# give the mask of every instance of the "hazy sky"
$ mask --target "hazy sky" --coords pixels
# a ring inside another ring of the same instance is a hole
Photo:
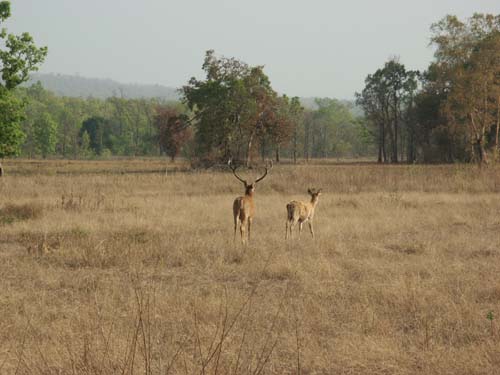
[[[355,91],[361,90],[365,76],[378,68],[391,56],[398,55],[407,68],[425,69],[432,57],[433,52],[429,45],[429,25],[447,14],[456,14],[461,18],[470,16],[474,12],[500,13],[500,0],[344,0],[302,0],[183,0],[12,0],[12,17],[8,24],[9,30],[16,33],[26,31],[31,33],[38,44],[49,46],[49,56],[40,71],[114,79],[122,82],[155,83],[177,87],[183,85],[192,76],[202,77],[201,66],[206,49],[214,49],[217,54],[238,58],[252,65],[264,65],[274,87],[278,92],[300,96],[325,96],[341,98],[352,98]]]

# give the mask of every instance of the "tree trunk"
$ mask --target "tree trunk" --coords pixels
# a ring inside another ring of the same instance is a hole
[[[275,154],[276,158],[276,162],[279,163],[280,161],[280,146],[279,142],[276,146]]]
[[[398,121],[397,114],[396,117],[394,119],[394,141],[392,145],[393,146],[392,155],[392,162],[397,164],[398,160]]]
[[[322,142],[323,154],[323,158],[327,158],[329,156],[328,153],[327,143],[328,145],[327,138],[327,125],[324,125],[322,131],[323,129],[322,136]]]
[[[488,164],[488,160],[486,151],[484,147],[485,124],[483,122],[481,129],[478,128],[476,122],[475,122],[473,113],[471,111],[470,118],[472,127],[475,138],[475,147],[478,153],[478,161],[480,168],[484,164]]]
[[[67,133],[68,127],[66,121],[64,124],[63,131],[62,148],[62,153],[65,158],[66,156],[66,145]]]
[[[484,147],[484,143],[482,138],[478,138],[476,142],[476,146],[478,154],[478,163],[480,167],[486,164],[488,164],[488,160],[486,151]]]
[[[4,172],[3,169],[1,162],[0,164],[0,177],[2,177]]]
[[[385,124],[383,122],[382,124],[382,149],[383,163],[385,163],[387,162],[386,145]]]
[[[304,136],[304,157],[308,163],[309,160],[309,139],[310,125],[309,121],[306,121],[305,123]]]
[[[409,113],[407,125],[407,164],[413,164],[416,158],[415,145],[415,123],[413,113],[413,96],[410,101],[410,104],[408,112]]]
[[[390,140],[389,145],[388,145],[390,152],[392,152],[393,146],[392,144],[393,140],[393,131],[391,122],[391,117],[389,111],[389,101],[388,99],[384,102],[383,107],[383,118],[384,126],[383,124],[384,132],[383,155],[384,159],[384,163],[388,162],[386,144],[387,137]],[[392,156],[391,159],[392,161]]]
[[[379,124],[378,151],[378,158],[377,162],[380,163],[382,163],[383,159],[382,161],[383,154],[382,152],[384,140],[383,139],[384,135],[383,128],[383,124],[381,121]]]
[[[293,161],[295,165],[297,162],[297,154],[298,140],[297,125],[295,125],[294,139],[293,156]]]
[[[251,152],[252,144],[254,136],[254,133],[252,133],[249,138],[247,145],[246,156],[246,166],[248,169],[251,165]]]
[[[407,153],[407,162],[408,164],[412,164],[414,163],[416,158],[415,151],[415,137],[414,132],[412,127],[410,130],[410,133],[408,134]]]
[[[387,137],[389,141],[388,148],[388,155],[391,163],[395,162],[394,161],[394,152],[395,148],[394,141],[395,139],[394,134],[394,130],[393,121],[389,120],[388,123],[386,127],[387,133]]]
[[[392,162],[394,163],[398,163],[398,128],[399,126],[398,121],[397,106],[397,102],[395,99],[394,110],[394,134],[393,149]]]
[[[402,128],[400,130],[400,151],[399,149],[400,155],[399,160],[402,162],[404,159],[404,154],[406,150],[405,149],[405,135]]]

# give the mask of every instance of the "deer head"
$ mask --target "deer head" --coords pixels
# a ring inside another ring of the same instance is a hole
[[[317,199],[321,194],[322,189],[309,188],[308,191],[309,195],[311,195],[312,202],[313,201],[317,200]]]
[[[250,194],[255,190],[256,184],[264,179],[267,175],[269,170],[272,169],[272,162],[268,165],[265,166],[265,170],[264,174],[251,183],[249,183],[238,175],[236,172],[237,168],[232,161],[232,159],[229,159],[228,164],[233,173],[233,174],[238,180],[244,184],[245,190],[245,194],[249,195]]]

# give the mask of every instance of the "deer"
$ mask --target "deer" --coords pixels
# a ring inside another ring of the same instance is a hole
[[[241,239],[242,243],[245,244],[250,241],[251,227],[255,213],[254,192],[257,183],[261,181],[267,176],[268,172],[272,167],[272,162],[270,168],[266,165],[264,174],[258,178],[253,183],[249,183],[240,177],[236,172],[237,167],[233,164],[231,158],[228,163],[228,164],[234,175],[239,181],[243,183],[245,190],[245,195],[238,197],[234,200],[233,206],[234,228],[234,241],[236,240],[236,236],[238,224],[239,223]],[[246,227],[248,227],[248,232],[247,237],[245,234]]]
[[[290,202],[286,205],[287,210],[287,214],[286,229],[285,239],[292,238],[292,230],[295,224],[299,223],[299,238],[302,230],[302,226],[304,222],[308,222],[309,227],[313,240],[314,238],[313,219],[314,217],[315,209],[318,203],[319,197],[321,194],[322,189],[313,189],[309,188],[308,192],[312,199],[308,202],[296,201],[295,200]]]

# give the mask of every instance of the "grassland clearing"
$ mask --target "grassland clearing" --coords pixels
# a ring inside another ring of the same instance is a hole
[[[258,185],[255,198],[256,210],[251,243],[245,247],[233,239],[233,198],[241,192],[241,184],[228,172],[183,172],[183,166],[168,165],[158,160],[90,162],[6,160],[4,164],[6,175],[0,181],[0,364],[0,373],[37,374],[83,374],[246,373],[497,374],[500,366],[500,168],[491,167],[480,170],[473,166],[279,165]],[[284,240],[287,201],[304,198],[308,187],[324,188],[315,216],[315,240],[306,235],[287,244]]]

